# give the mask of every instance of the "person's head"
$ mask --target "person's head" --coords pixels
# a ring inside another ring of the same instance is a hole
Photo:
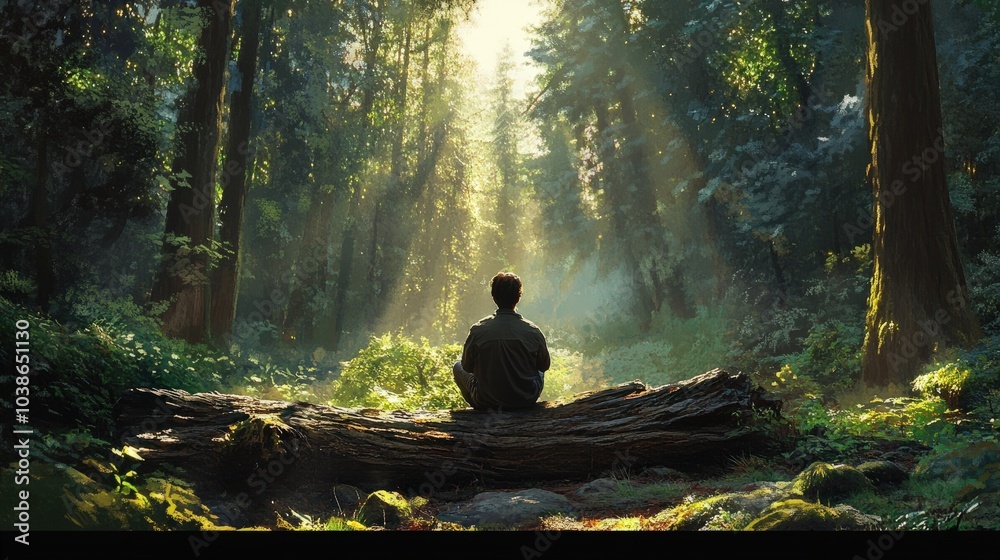
[[[522,284],[520,278],[515,274],[508,272],[499,272],[491,281],[491,294],[496,305],[501,309],[508,309],[513,310],[519,301],[522,294]]]

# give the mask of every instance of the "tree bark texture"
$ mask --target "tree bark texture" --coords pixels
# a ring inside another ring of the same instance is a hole
[[[118,403],[116,413],[122,441],[136,448],[150,470],[165,462],[184,468],[193,481],[245,480],[272,461],[281,461],[287,483],[324,481],[355,484],[392,485],[418,484],[444,475],[450,483],[583,479],[614,467],[635,469],[656,464],[688,469],[716,464],[728,456],[774,450],[768,429],[781,405],[743,375],[715,370],[685,381],[651,389],[638,381],[578,396],[568,403],[544,402],[529,410],[481,412],[470,409],[434,412],[390,412],[274,401],[214,393],[192,395],[179,390],[130,389]]]
[[[229,135],[226,151],[223,194],[219,207],[219,240],[230,252],[224,253],[214,273],[211,328],[215,340],[220,340],[231,331],[234,319],[238,294],[239,262],[244,207],[248,191],[253,158],[249,145],[251,132],[253,87],[256,74],[262,13],[262,0],[249,0],[242,15],[240,47],[237,64],[240,75],[240,89],[231,93]]]
[[[868,42],[866,107],[872,158],[869,171],[874,197],[874,224],[873,241],[874,273],[871,285],[861,376],[868,385],[906,384],[913,379],[938,346],[948,344],[967,345],[980,336],[978,323],[968,304],[968,292],[960,258],[947,183],[938,74],[930,3],[923,1],[866,0]]]
[[[203,56],[198,58],[193,71],[194,83],[179,117],[180,128],[177,155],[173,163],[174,173],[187,173],[188,186],[178,185],[171,193],[167,208],[162,266],[151,293],[151,302],[170,302],[162,317],[164,334],[194,343],[202,342],[207,334],[210,311],[209,259],[204,250],[211,242],[214,236],[216,174],[218,165],[217,157],[222,133],[222,117],[232,22],[235,0],[200,0],[199,4],[206,19],[199,42]],[[172,235],[189,239],[186,247],[169,243],[167,238]]]

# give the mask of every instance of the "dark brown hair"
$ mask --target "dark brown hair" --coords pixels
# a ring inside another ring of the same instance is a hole
[[[499,272],[491,281],[491,294],[495,302],[499,308],[508,309],[513,309],[519,301],[522,294],[522,284],[520,278],[515,274],[508,272]]]

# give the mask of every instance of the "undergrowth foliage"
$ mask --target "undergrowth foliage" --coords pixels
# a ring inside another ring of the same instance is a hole
[[[426,339],[414,340],[402,335],[388,334],[379,337],[371,337],[369,344],[352,359],[344,364],[340,378],[333,382],[331,404],[343,406],[360,406],[384,409],[439,409],[462,408],[467,406],[454,384],[452,377],[452,367],[461,355],[461,347],[456,344],[433,347]]]
[[[26,319],[30,324],[32,382],[40,407],[32,407],[33,421],[42,424],[49,422],[98,430],[98,434],[107,434],[112,425],[111,413],[114,403],[126,388],[138,386],[179,388],[191,391],[201,391],[218,387],[217,359],[224,360],[223,356],[209,354],[204,348],[192,348],[182,342],[166,339],[148,324],[126,324],[120,319],[112,322],[97,316],[92,321],[80,316],[75,324],[63,324],[0,297],[0,356],[7,360],[14,343],[15,322]],[[13,378],[5,376],[0,383],[7,389]],[[10,406],[4,397],[0,397],[0,406]],[[13,394],[12,390],[3,390],[5,395]]]

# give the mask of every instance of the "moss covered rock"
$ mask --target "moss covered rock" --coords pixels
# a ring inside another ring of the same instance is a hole
[[[786,483],[772,483],[750,492],[740,493],[729,493],[711,497],[665,510],[653,517],[650,521],[654,524],[665,524],[665,528],[672,530],[700,530],[712,525],[713,521],[724,519],[733,520],[733,524],[738,525],[741,518],[744,524],[758,515],[773,503],[787,497],[790,485]]]
[[[849,506],[841,505],[834,508],[820,504],[797,499],[791,499],[772,504],[761,515],[746,526],[746,530],[819,530],[823,531],[836,530],[877,530],[881,523],[881,518],[866,515]]]
[[[403,522],[412,517],[412,509],[409,503],[403,496],[396,492],[380,490],[370,494],[358,511],[357,517],[360,522],[367,526],[380,526],[388,528],[395,528],[400,526]]]
[[[198,531],[205,529],[214,530],[226,528],[219,519],[201,500],[191,485],[185,481],[156,472],[141,478],[128,477],[130,487],[116,487],[116,479],[110,474],[102,478],[97,475],[93,478],[74,468],[61,463],[39,462],[31,466],[31,528],[46,531],[90,530],[109,531],[133,530]],[[16,502],[10,503],[15,497],[13,492],[0,499],[4,512],[12,512]],[[0,469],[4,479],[13,478],[12,471]],[[14,522],[0,513],[0,518],[6,523]]]
[[[833,500],[876,489],[873,484],[859,469],[845,465],[833,465],[822,462],[817,462],[812,464],[799,474],[793,482],[793,489],[807,499],[828,503]]]
[[[478,494],[469,501],[450,505],[440,512],[437,517],[440,521],[459,524],[463,526],[514,528],[538,523],[543,517],[558,514],[570,516],[574,514],[573,505],[567,498],[559,494],[541,489],[535,488],[512,492],[486,492]]]
[[[909,473],[903,468],[897,464],[890,461],[873,461],[860,464],[857,468],[867,478],[874,484],[878,486],[895,485],[901,483],[909,478]]]

